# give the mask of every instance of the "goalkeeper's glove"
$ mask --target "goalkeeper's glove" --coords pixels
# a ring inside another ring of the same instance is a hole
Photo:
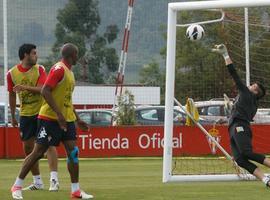
[[[212,52],[215,52],[223,56],[226,61],[227,57],[228,59],[229,57],[228,51],[225,45],[223,44],[218,44],[220,45],[215,45],[213,49],[212,48]]]

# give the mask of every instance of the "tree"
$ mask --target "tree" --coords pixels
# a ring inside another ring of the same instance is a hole
[[[164,97],[165,79],[165,73],[164,71],[160,69],[159,64],[154,60],[152,60],[152,62],[143,66],[139,73],[140,79],[140,83],[147,86],[160,86],[161,90],[161,103],[164,103]]]
[[[54,54],[50,56],[50,59],[55,60],[58,56],[59,49],[64,43],[71,42],[77,45],[79,49],[79,65],[83,66],[83,71],[77,69],[76,73],[77,79],[95,84],[107,83],[108,80],[113,80],[112,76],[117,69],[118,65],[118,57],[114,48],[108,47],[116,38],[119,31],[118,27],[115,25],[109,25],[106,30],[102,35],[97,31],[100,24],[100,18],[98,10],[98,1],[94,0],[69,0],[69,1],[64,8],[58,11],[56,29],[55,31],[56,41],[52,49]]]
[[[225,93],[230,97],[235,97],[236,94],[235,85],[226,68],[222,57],[216,54],[211,53],[211,49],[214,44],[225,43],[228,48],[230,55],[241,78],[245,80],[246,65],[245,62],[245,46],[244,23],[244,16],[243,9],[226,9],[226,18],[222,23],[218,23],[203,25],[206,35],[202,40],[193,42],[189,40],[185,37],[186,28],[177,27],[176,50],[175,81],[175,97],[180,101],[184,103],[187,97],[191,97],[195,100],[207,100],[220,97]],[[251,82],[257,81],[263,83],[267,87],[270,83],[269,79],[270,73],[269,58],[270,48],[269,19],[269,8],[262,8],[258,9],[249,9],[250,33],[250,47],[251,69]],[[183,11],[179,13],[177,21],[183,23],[194,23],[201,21],[219,18],[221,13],[205,11],[187,12]],[[155,69],[159,68],[158,64],[153,67],[153,62],[142,69],[140,74],[142,83],[152,82],[157,79]],[[270,94],[263,98],[263,105],[269,104],[270,98]],[[161,49],[160,54],[165,61],[166,58],[166,47]],[[161,96],[164,96],[165,84],[158,84],[161,88]],[[165,29],[163,35],[166,41],[167,33]]]
[[[225,37],[222,24],[213,24],[206,27],[206,37],[199,41],[191,41],[185,37],[186,28],[177,28],[176,50],[175,83],[175,97],[180,101],[185,102],[187,97],[191,97],[195,100],[205,100],[216,97],[222,97],[224,93],[231,94],[232,82],[230,78],[223,61],[221,57],[210,52],[214,44],[224,42]],[[185,23],[200,21],[203,19],[210,19],[217,18],[217,13],[201,11],[202,12],[181,12],[179,16],[178,21]],[[165,59],[166,57],[166,48],[162,48],[160,52],[161,56]],[[162,94],[160,95],[164,97],[165,84],[160,85]],[[166,34],[164,34],[164,38],[166,39]]]
[[[140,78],[139,82],[145,85],[149,86],[153,86],[160,85],[161,80],[163,79],[162,77],[164,73],[160,70],[159,65],[154,59],[151,63],[144,65],[142,69],[141,69],[139,73],[140,77]]]

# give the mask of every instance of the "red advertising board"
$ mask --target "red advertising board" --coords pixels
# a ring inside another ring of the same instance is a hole
[[[80,157],[101,157],[124,156],[162,156],[163,152],[163,147],[164,141],[163,137],[164,129],[162,126],[132,126],[128,127],[95,127],[86,132],[78,131],[77,143],[80,150]],[[200,129],[193,127],[178,126],[174,127],[173,140],[174,155],[192,155],[194,156],[212,154],[216,153],[220,154],[215,145],[204,135]],[[24,155],[18,129],[14,128],[8,128],[4,132],[4,128],[0,128],[0,157],[15,158],[24,157]],[[253,131],[253,140],[254,150],[261,153],[270,153],[270,125],[255,125],[252,127]],[[216,126],[215,128],[211,127],[205,127],[223,147],[229,152],[230,152],[229,140],[227,126]],[[65,157],[65,152],[62,146],[58,148],[60,158],[61,157]]]
[[[4,128],[0,128],[0,158],[3,158],[5,155],[5,129]]]
[[[5,147],[4,145],[5,151],[5,157],[8,158],[20,158],[24,157],[24,154],[22,142],[21,143],[19,130],[18,128],[14,128],[8,127],[10,128],[6,128],[5,135]]]

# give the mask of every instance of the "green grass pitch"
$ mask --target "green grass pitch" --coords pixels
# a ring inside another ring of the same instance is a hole
[[[198,200],[251,200],[262,200],[270,198],[270,191],[261,182],[257,181],[230,182],[176,183],[162,184],[162,158],[109,158],[107,159],[80,159],[80,185],[82,189],[93,194],[96,200]],[[48,192],[49,176],[48,166],[46,160],[42,160],[40,163],[43,180],[45,184],[46,190],[40,191],[23,191],[24,200],[61,200],[70,199],[70,185],[69,176],[66,167],[66,162],[63,160],[59,161],[59,166],[60,192]],[[0,160],[0,200],[11,200],[10,188],[14,181],[18,173],[22,160]],[[24,186],[28,185],[32,180],[32,176],[28,175],[25,181]]]

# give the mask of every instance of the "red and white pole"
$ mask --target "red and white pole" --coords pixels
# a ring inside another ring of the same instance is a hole
[[[114,101],[113,108],[113,112],[115,111],[115,107],[117,99],[117,97],[121,95],[122,93],[122,89],[124,80],[124,76],[126,65],[127,56],[129,40],[131,23],[132,17],[132,13],[134,4],[134,0],[128,0],[128,5],[127,16],[124,31],[124,35],[122,43],[122,47],[121,52],[119,65],[117,77],[116,82],[115,96]]]

